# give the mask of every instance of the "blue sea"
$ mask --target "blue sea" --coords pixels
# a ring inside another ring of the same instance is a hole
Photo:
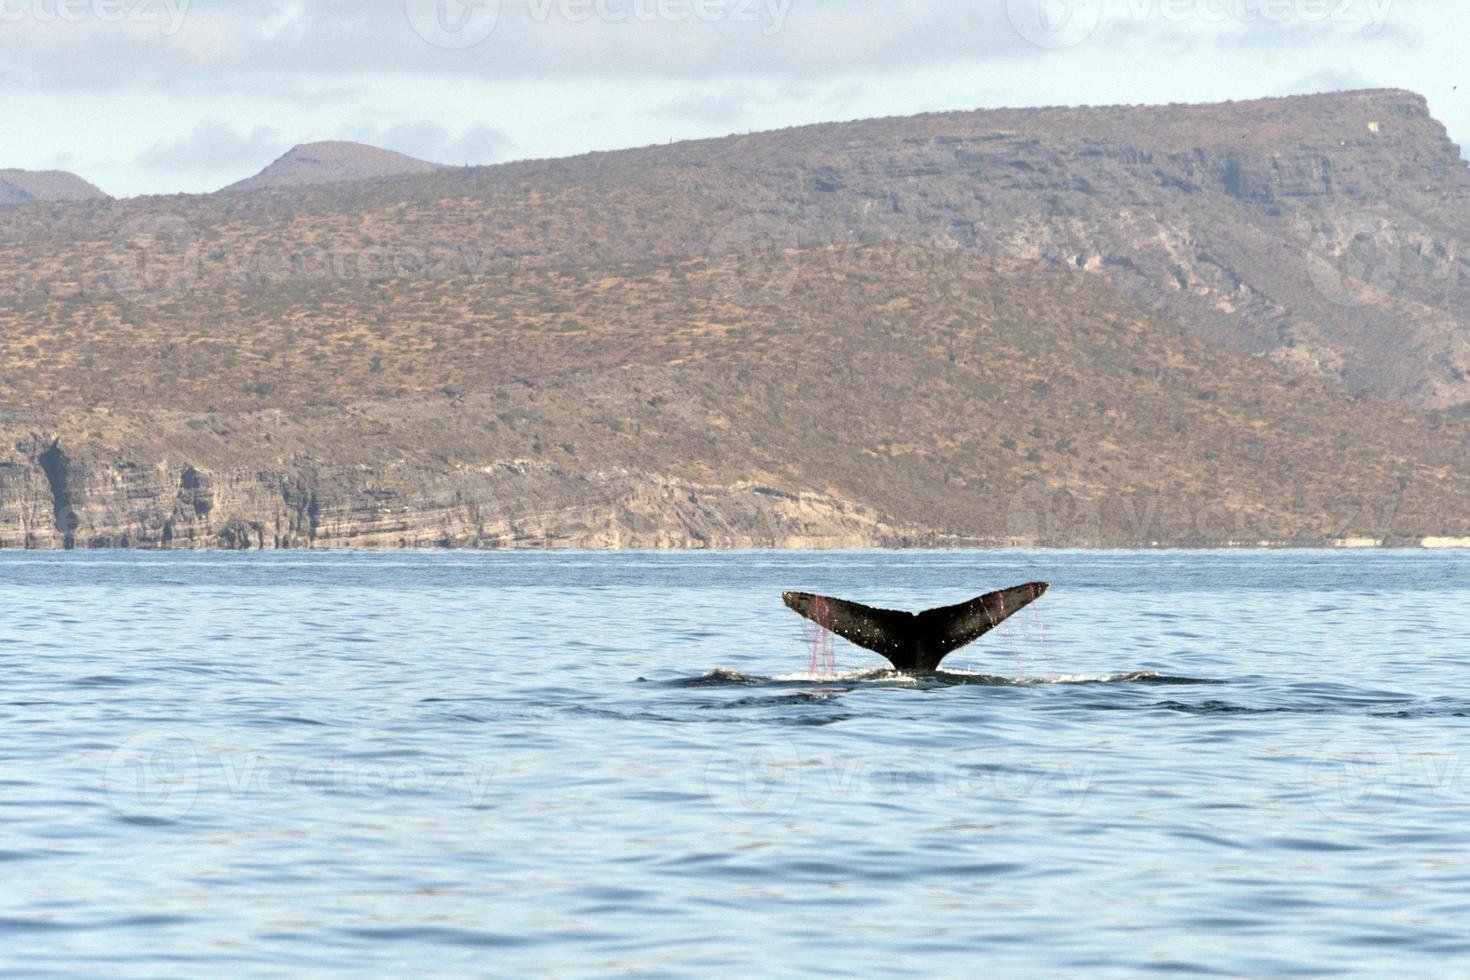
[[[15,975],[829,975],[1466,975],[1470,964],[1470,552],[775,552],[771,553],[4,553],[0,562],[0,970]],[[837,641],[834,673],[809,674],[814,636],[780,601],[793,588],[917,611],[1037,578],[1054,583],[1046,597],[924,678],[890,674],[878,656]]]

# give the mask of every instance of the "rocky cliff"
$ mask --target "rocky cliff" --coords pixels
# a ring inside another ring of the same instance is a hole
[[[445,467],[442,457],[333,465],[303,452],[256,468],[241,465],[234,453],[200,452],[201,464],[163,454],[180,452],[178,443],[107,449],[82,442],[73,449],[56,436],[29,434],[0,456],[0,549],[173,548],[277,549],[318,547],[397,548],[461,547],[624,548],[854,547],[953,543],[953,538],[889,524],[869,507],[821,494],[793,492],[749,482],[720,485],[622,468],[582,470],[534,458],[483,460],[474,467]]]
[[[427,311],[400,324],[379,324],[346,301],[355,287],[338,284],[297,294],[240,343],[238,320],[188,326],[162,349],[146,347],[121,319],[73,329],[73,346],[40,355],[63,361],[53,406],[0,413],[0,544],[16,547],[616,547],[672,547],[1070,544],[1330,544],[1358,539],[1399,542],[1470,535],[1470,476],[1462,467],[1470,423],[1452,414],[1415,412],[1213,346],[1126,301],[1104,279],[1025,263],[943,262],[943,274],[903,248],[863,246],[785,256],[799,275],[780,307],[747,308],[734,299],[722,271],[703,264],[603,267],[595,279],[573,270],[422,286]],[[229,389],[252,377],[280,407],[255,407]],[[412,384],[420,390],[377,398],[375,390]],[[690,295],[703,297],[697,317],[685,313]]]

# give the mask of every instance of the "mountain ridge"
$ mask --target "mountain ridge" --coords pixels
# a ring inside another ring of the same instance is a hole
[[[1405,543],[1470,536],[1470,424],[1462,382],[1470,191],[1463,161],[1420,97],[1389,91],[1200,107],[986,111],[806,128],[693,144],[246,193],[0,211],[0,499],[0,542],[10,546],[279,547],[666,547],[1069,544]]]
[[[118,226],[166,211],[201,237],[229,238],[224,270],[201,263],[199,288],[221,272],[226,284],[281,278],[249,267],[266,250],[288,244],[358,252],[359,222],[371,221],[378,246],[404,251],[455,250],[503,268],[747,251],[763,242],[782,247],[887,242],[1081,266],[1116,283],[1134,302],[1188,325],[1210,341],[1412,405],[1443,408],[1470,402],[1470,176],[1457,148],[1419,96],[1396,89],[1211,105],[1029,110],[1002,109],[826,124],[672,145],[306,187],[261,189],[249,194],[118,203],[114,211]],[[0,224],[0,237],[66,236],[67,220],[23,230]],[[116,233],[75,216],[75,235],[94,238]]]
[[[248,192],[269,188],[285,188],[358,181],[428,173],[445,167],[388,149],[351,141],[319,141],[297,145],[258,173],[220,189],[217,194]]]
[[[16,206],[25,204],[82,201],[104,201],[112,198],[94,185],[75,174],[60,170],[33,171],[13,169],[0,169],[0,207]]]

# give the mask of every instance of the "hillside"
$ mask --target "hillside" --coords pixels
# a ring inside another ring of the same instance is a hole
[[[94,312],[66,344],[34,352],[5,376],[5,403],[44,386],[51,408],[11,415],[0,465],[0,540],[7,544],[496,545],[826,545],[1299,541],[1470,534],[1470,477],[1461,466],[1470,432],[1465,420],[1416,414],[1213,347],[1129,304],[1103,279],[1034,264],[944,257],[939,269],[900,248],[873,246],[786,255],[801,273],[782,306],[752,310],[732,300],[726,270],[701,260],[443,281],[381,281],[370,291],[340,282],[287,286],[217,316],[197,317],[183,301],[149,312],[163,345],[143,339],[123,301]],[[395,317],[382,319],[373,296],[394,296]]]
[[[1233,350],[1269,358],[1293,370],[1417,406],[1446,408],[1470,402],[1470,350],[1464,311],[1470,310],[1470,178],[1456,148],[1417,95],[1394,91],[1371,91],[1221,105],[986,111],[843,123],[581,157],[239,194],[120,202],[105,212],[77,211],[46,217],[11,211],[0,214],[0,293],[90,298],[116,292],[115,254],[138,227],[162,221],[179,225],[200,247],[182,256],[190,289],[261,287],[307,276],[377,276],[397,262],[484,272],[649,259],[670,260],[781,247],[884,242],[1075,266],[1107,279],[1134,302]]]
[[[367,180],[384,177],[431,173],[442,166],[393,151],[358,143],[341,141],[323,141],[296,146],[256,175],[223,188],[221,192],[260,190],[270,188],[284,188]]]
[[[110,199],[106,194],[93,185],[74,174],[62,171],[30,171],[14,169],[0,169],[0,207],[34,203],[69,201],[97,201]]]
[[[7,545],[490,546],[1255,543],[1470,536],[1463,311],[1469,308],[1459,229],[1467,226],[1465,165],[1416,95],[1372,92],[1219,106],[982,112],[839,124],[585,157],[228,194],[0,211],[0,543]]]

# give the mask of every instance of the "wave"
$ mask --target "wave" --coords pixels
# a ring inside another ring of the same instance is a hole
[[[1220,680],[1171,675],[1148,671],[1140,671],[1103,675],[1073,675],[1017,677],[951,670],[917,674],[908,674],[886,669],[830,674],[797,673],[766,676],[721,668],[696,677],[682,678],[667,682],[667,686],[687,688],[737,686],[808,686],[815,684],[928,688],[971,685],[986,686],[1029,687],[1052,685],[1142,684],[1163,685],[1211,685],[1228,683]]]

